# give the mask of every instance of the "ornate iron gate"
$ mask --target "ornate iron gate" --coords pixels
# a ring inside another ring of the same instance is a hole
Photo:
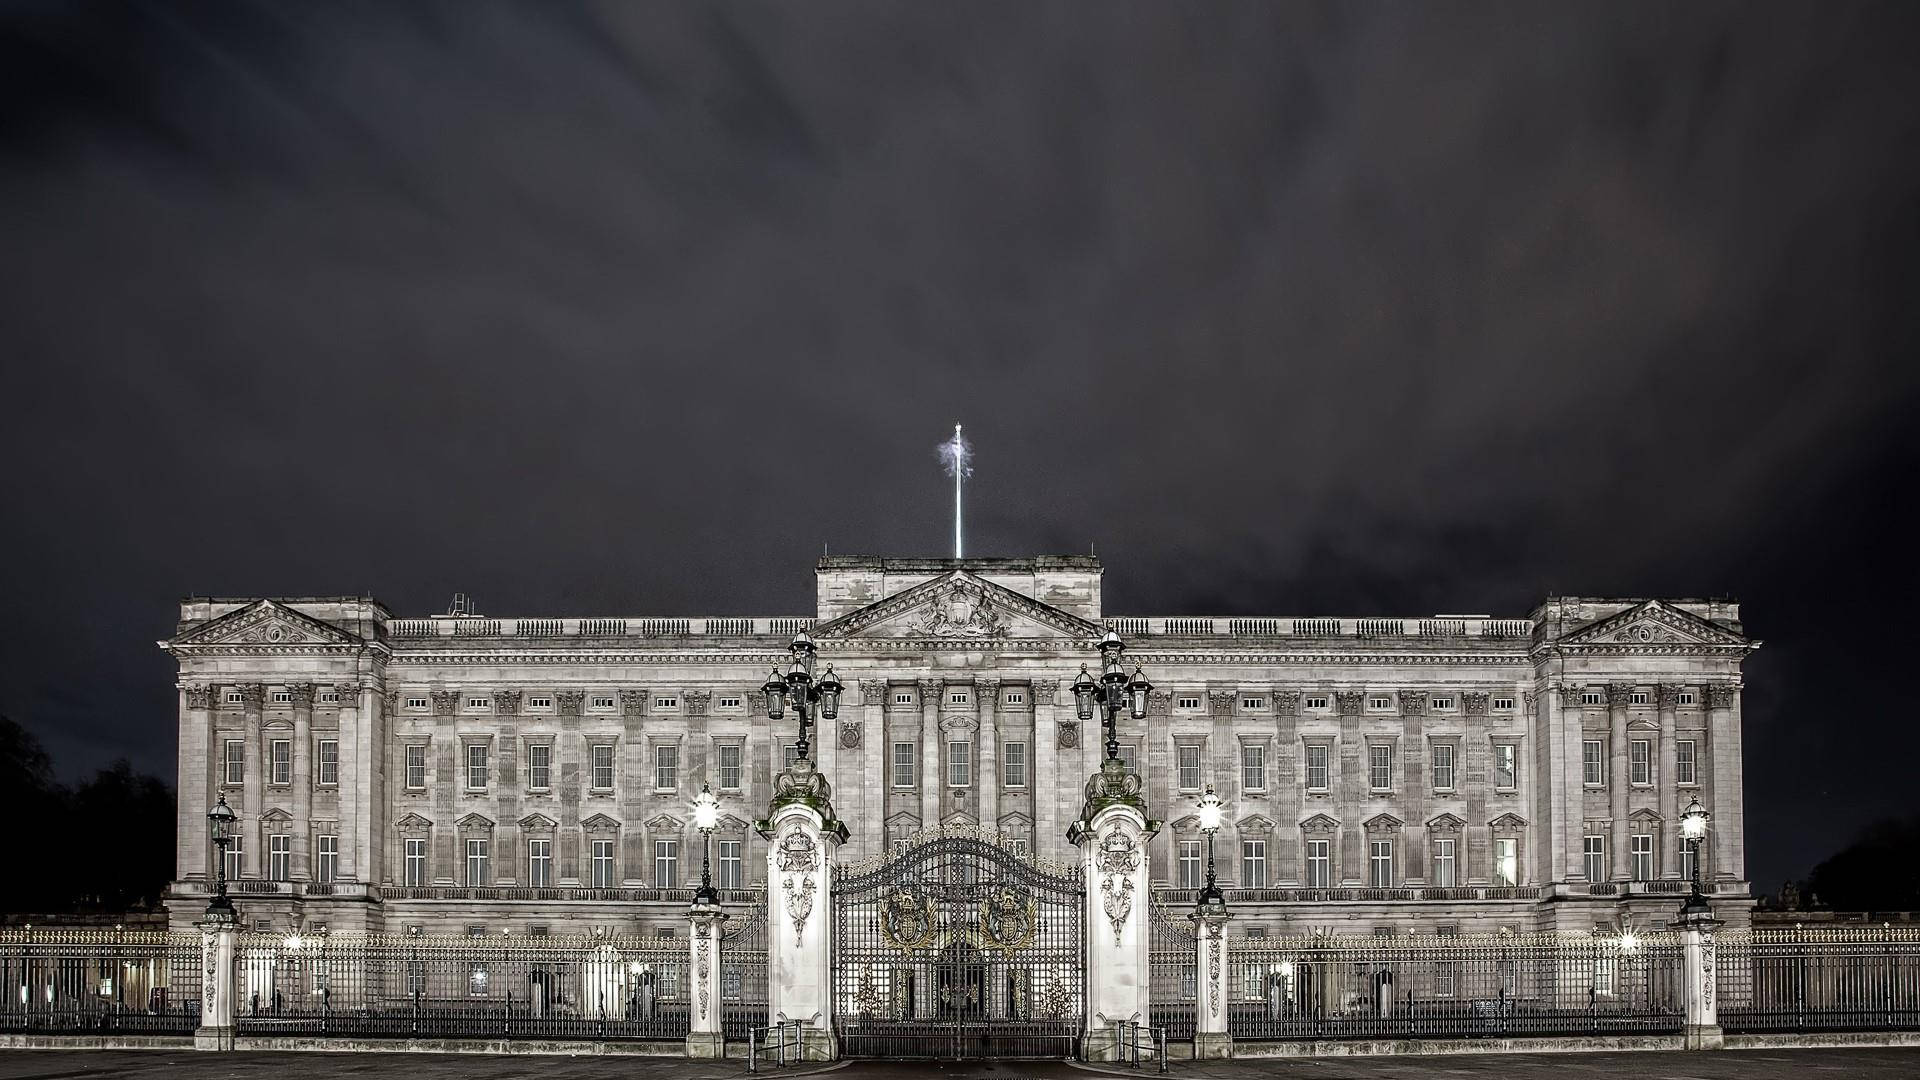
[[[839,869],[834,886],[834,1013],[842,1054],[852,1057],[1072,1057],[1084,1026],[1084,963],[1083,884],[1078,867],[1018,855],[984,830],[950,828],[922,834],[885,858]]]

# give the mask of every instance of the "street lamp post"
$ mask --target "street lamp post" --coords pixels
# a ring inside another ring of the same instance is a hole
[[[1138,665],[1130,678],[1122,667],[1125,645],[1115,632],[1108,631],[1098,644],[1102,659],[1103,672],[1097,683],[1085,664],[1073,685],[1079,719],[1083,721],[1092,720],[1096,705],[1102,709],[1106,757],[1113,760],[1119,757],[1117,722],[1121,710],[1130,711],[1133,718],[1138,720],[1146,718],[1148,698],[1152,686]]]
[[[1224,809],[1222,801],[1209,783],[1196,803],[1199,826],[1206,837],[1207,851],[1206,884],[1198,895],[1197,907],[1203,912],[1216,913],[1225,911],[1226,904],[1223,892],[1218,887],[1215,874],[1214,838],[1223,821]]]
[[[799,737],[796,747],[798,757],[804,759],[809,756],[809,729],[822,720],[830,721],[837,718],[840,694],[843,688],[830,663],[817,681],[812,674],[817,648],[810,636],[802,632],[796,634],[789,646],[790,662],[784,676],[776,666],[762,689],[766,695],[766,711],[770,720],[782,720],[785,706],[790,703],[799,717]]]
[[[1683,840],[1689,847],[1691,867],[1691,889],[1688,899],[1681,912],[1682,916],[1711,913],[1711,907],[1702,889],[1700,849],[1707,833],[1710,815],[1695,796],[1680,816],[1680,829]]]
[[[710,907],[718,904],[718,895],[711,882],[710,869],[711,834],[717,824],[719,804],[707,783],[703,780],[701,791],[694,801],[693,808],[694,823],[703,836],[703,848],[701,884],[694,897],[695,907]]]
[[[211,839],[216,848],[216,882],[215,893],[207,908],[207,914],[210,918],[232,921],[236,919],[235,908],[228,894],[225,866],[225,853],[232,840],[232,832],[237,816],[229,806],[221,792],[215,805],[207,814],[210,825]]]

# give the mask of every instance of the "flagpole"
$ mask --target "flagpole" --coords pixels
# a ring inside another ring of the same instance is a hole
[[[955,486],[954,499],[954,556],[956,560],[963,558],[962,527],[962,486],[965,470],[957,467],[954,471]],[[961,425],[956,424],[954,438],[956,447],[964,445],[961,432]]]

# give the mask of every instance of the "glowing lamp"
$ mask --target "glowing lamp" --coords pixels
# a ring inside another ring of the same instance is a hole
[[[1205,833],[1212,834],[1221,827],[1223,816],[1223,803],[1210,784],[1197,800],[1196,809],[1200,829]]]
[[[216,845],[224,846],[231,838],[233,825],[236,820],[236,813],[228,806],[223,793],[218,796],[216,804],[207,814],[210,824],[211,838]]]
[[[703,832],[709,832],[717,826],[719,803],[717,797],[712,793],[708,784],[703,781],[701,790],[693,802],[693,817],[696,828]]]
[[[1710,816],[1695,796],[1681,814],[1680,823],[1681,835],[1686,841],[1697,842],[1705,837]]]
[[[1137,667],[1127,687],[1129,695],[1132,717],[1137,720],[1147,717],[1148,697],[1153,685],[1145,678],[1142,668]]]

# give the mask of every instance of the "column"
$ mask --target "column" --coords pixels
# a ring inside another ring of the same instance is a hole
[[[203,1051],[228,1051],[234,1049],[234,1019],[236,1003],[235,970],[236,922],[231,912],[210,909],[201,924],[201,1007],[200,1024],[195,1031],[194,1048]]]
[[[923,830],[938,827],[940,819],[940,796],[943,786],[940,770],[942,755],[939,716],[944,688],[942,679],[919,679],[918,686],[922,716],[921,741],[918,782],[920,791],[920,823]]]
[[[1711,870],[1710,882],[1745,880],[1743,818],[1744,800],[1741,757],[1740,685],[1732,682],[1708,684],[1709,738],[1713,765],[1711,803],[1708,808],[1714,817],[1708,834],[1712,860],[1703,870]]]
[[[1272,793],[1276,823],[1275,844],[1277,864],[1273,866],[1270,875],[1275,884],[1301,883],[1304,871],[1304,854],[1298,822],[1308,815],[1305,811],[1303,747],[1298,733],[1298,710],[1300,694],[1295,690],[1272,691],[1271,700],[1275,719],[1276,741],[1273,757],[1273,775],[1268,784]]]
[[[1550,686],[1546,692],[1547,716],[1543,730],[1546,737],[1538,740],[1546,766],[1539,783],[1534,785],[1537,811],[1552,815],[1550,871],[1541,875],[1541,881],[1585,881],[1582,852],[1583,794],[1580,769],[1581,734],[1580,687],[1562,684]]]
[[[830,932],[833,919],[829,872],[838,846],[847,838],[845,828],[815,807],[826,801],[798,798],[775,805],[760,834],[768,841],[768,976],[769,1024],[799,1024],[801,1060],[832,1060],[838,1055],[832,1025]],[[787,773],[802,776],[807,771],[800,761]]]
[[[1070,797],[1078,775],[1062,769],[1060,763],[1062,756],[1058,751],[1059,728],[1055,716],[1055,704],[1059,681],[1051,678],[1033,678],[1029,693],[1033,718],[1032,762],[1028,788],[1032,793],[1035,823],[1034,853],[1049,858],[1059,858],[1063,855],[1061,825],[1062,800]],[[1075,750],[1066,750],[1067,757],[1078,756]]]
[[[1365,818],[1368,780],[1365,742],[1362,725],[1364,693],[1360,691],[1335,691],[1339,715],[1339,749],[1338,814],[1341,821],[1337,856],[1339,867],[1336,883],[1345,886],[1360,886],[1366,882],[1367,837],[1361,820]]]
[[[1456,846],[1456,878],[1462,885],[1485,885],[1491,878],[1492,842],[1490,793],[1493,789],[1492,764],[1492,724],[1489,717],[1490,692],[1470,691],[1462,694],[1463,711],[1466,718],[1463,741],[1456,751],[1456,790],[1465,796],[1466,822]],[[1430,777],[1421,777],[1423,788],[1430,789]]]
[[[1431,777],[1427,775],[1428,750],[1424,726],[1426,691],[1409,691],[1397,695],[1402,725],[1400,752],[1401,756],[1401,775],[1398,790],[1405,820],[1401,835],[1403,858],[1401,877],[1404,884],[1411,886],[1428,883],[1430,864],[1427,848],[1427,821],[1433,816],[1427,800],[1431,787]],[[1456,850],[1456,869],[1464,863],[1465,851]],[[1465,875],[1461,874],[1456,884],[1465,884]],[[1461,777],[1456,780],[1456,790],[1462,789]],[[1463,762],[1455,761],[1456,769],[1461,768]]]
[[[999,802],[998,723],[1001,683],[1000,678],[976,677],[974,693],[978,728],[975,759],[976,768],[974,779],[978,813],[982,827],[997,833],[999,828]]]
[[[1724,1044],[1723,1032],[1717,1021],[1716,979],[1717,957],[1713,931],[1723,923],[1704,912],[1684,914],[1672,925],[1680,931],[1683,947],[1684,980],[1687,1000],[1683,1044],[1687,1050],[1720,1049]]]
[[[1627,708],[1632,690],[1632,683],[1609,683],[1606,688],[1610,726],[1607,784],[1610,800],[1610,821],[1608,845],[1610,876],[1613,881],[1629,880],[1629,784]]]
[[[312,785],[312,711],[315,687],[310,682],[289,685],[293,706],[294,730],[292,750],[292,769],[291,812],[293,816],[290,878],[295,881],[312,881],[310,854],[312,828],[311,813]]]
[[[859,680],[862,701],[856,747],[848,751],[841,763],[843,781],[838,790],[844,803],[851,798],[854,820],[868,824],[866,831],[853,840],[855,857],[874,857],[885,849],[887,839],[884,826],[887,793],[892,785],[887,743],[887,711],[891,694],[890,684],[885,679]]]
[[[717,905],[696,904],[689,910],[690,982],[690,1003],[689,1032],[686,1039],[686,1054],[691,1059],[719,1059],[725,1057],[725,1039],[722,1025],[723,1005],[720,974],[726,915]]]
[[[176,877],[181,880],[213,880],[209,859],[210,846],[205,815],[215,802],[222,762],[214,739],[210,714],[216,688],[206,685],[182,684],[179,698],[181,719],[178,737],[179,781],[176,816]]]
[[[243,858],[238,872],[244,876],[266,877],[267,864],[265,847],[267,842],[259,827],[264,807],[264,786],[269,767],[262,714],[264,691],[262,683],[236,685],[242,696],[244,737],[246,741],[246,762],[240,817],[233,825],[243,838],[242,848]]]
[[[1119,1060],[1121,1049],[1116,1037],[1116,1024],[1150,1024],[1149,992],[1150,882],[1145,849],[1155,833],[1149,830],[1144,801],[1137,796],[1110,794],[1089,800],[1091,819],[1075,823],[1072,840],[1081,850],[1086,893],[1086,1023],[1082,1059],[1090,1062]],[[1124,770],[1116,760],[1110,769],[1103,765],[1102,782],[1109,793],[1123,791]]]
[[[1681,842],[1678,827],[1677,794],[1677,699],[1681,688],[1675,684],[1658,685],[1657,692],[1660,749],[1659,772],[1657,776],[1658,810],[1662,823],[1659,844],[1659,862],[1658,877],[1671,879],[1679,877],[1679,851]]]
[[[1232,1058],[1232,1039],[1227,1023],[1230,992],[1228,980],[1230,966],[1226,941],[1226,927],[1230,916],[1223,906],[1218,909],[1197,911],[1190,916],[1195,928],[1197,989],[1194,1055],[1195,1059]]]
[[[375,794],[375,777],[385,777],[385,760],[391,748],[371,733],[370,714],[362,699],[363,690],[353,682],[333,686],[339,702],[339,805],[341,840],[339,875],[344,879],[376,884],[380,881],[377,869],[382,863],[377,845],[386,841],[384,787]],[[368,702],[377,695],[366,692]]]

